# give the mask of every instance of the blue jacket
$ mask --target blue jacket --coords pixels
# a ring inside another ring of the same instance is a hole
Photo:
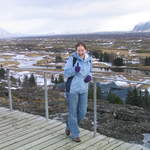
[[[92,77],[92,56],[87,53],[85,55],[85,59],[81,58],[78,54],[77,52],[73,52],[67,59],[64,69],[64,75],[67,79],[68,78],[72,76],[74,76],[70,83],[69,90],[70,93],[79,92],[79,93],[83,93],[88,91],[88,87],[89,81],[88,83],[84,82],[84,80],[88,74],[89,75]],[[77,66],[77,63],[79,63],[80,69],[80,71],[78,72],[75,71],[75,67]],[[76,62],[73,67],[73,57],[76,57],[77,58]]]

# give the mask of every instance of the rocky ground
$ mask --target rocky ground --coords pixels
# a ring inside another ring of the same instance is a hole
[[[142,144],[143,138],[143,133],[150,133],[150,113],[146,111],[142,108],[134,106],[129,105],[125,105],[111,104],[103,102],[100,102],[97,107],[98,113],[98,117],[97,115],[98,121],[98,132],[99,132],[108,136],[114,137],[129,142],[134,142]],[[91,118],[86,120],[85,122],[87,122],[93,118],[93,108],[89,108],[88,115],[87,113],[87,118]],[[91,129],[92,127],[91,125],[91,127],[89,126]]]
[[[143,137],[144,139],[143,133],[150,133],[150,112],[145,111],[144,109],[139,107],[128,105],[109,104],[109,103],[102,101],[98,104],[97,109],[98,113],[97,114],[97,131],[102,134],[119,139],[120,139],[127,142],[132,142],[136,143],[143,144]],[[84,128],[89,130],[93,130],[93,115],[94,117],[92,102],[89,102],[88,108],[88,112],[85,118],[81,123],[80,126]],[[57,119],[64,121],[66,120],[66,114],[60,114],[52,116],[52,118],[57,116]]]

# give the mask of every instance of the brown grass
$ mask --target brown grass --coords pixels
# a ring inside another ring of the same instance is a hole
[[[7,66],[16,66],[20,64],[19,62],[13,61],[2,61],[1,63],[0,61],[0,65]]]
[[[1,55],[0,58],[9,59],[13,57],[13,55]]]
[[[26,54],[25,55],[25,56],[34,57],[41,56],[45,54],[37,53],[28,53]]]

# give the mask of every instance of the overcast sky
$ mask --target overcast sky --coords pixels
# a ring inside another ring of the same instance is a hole
[[[75,33],[96,32],[105,31],[125,31],[132,30],[135,24],[143,22],[150,21],[150,0],[0,0],[0,27],[12,33],[37,34],[48,34]]]

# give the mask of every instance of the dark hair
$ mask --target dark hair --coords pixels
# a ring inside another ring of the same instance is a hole
[[[75,47],[77,51],[77,47],[82,46],[86,49],[87,49],[85,44],[82,42],[78,42],[75,46]]]

